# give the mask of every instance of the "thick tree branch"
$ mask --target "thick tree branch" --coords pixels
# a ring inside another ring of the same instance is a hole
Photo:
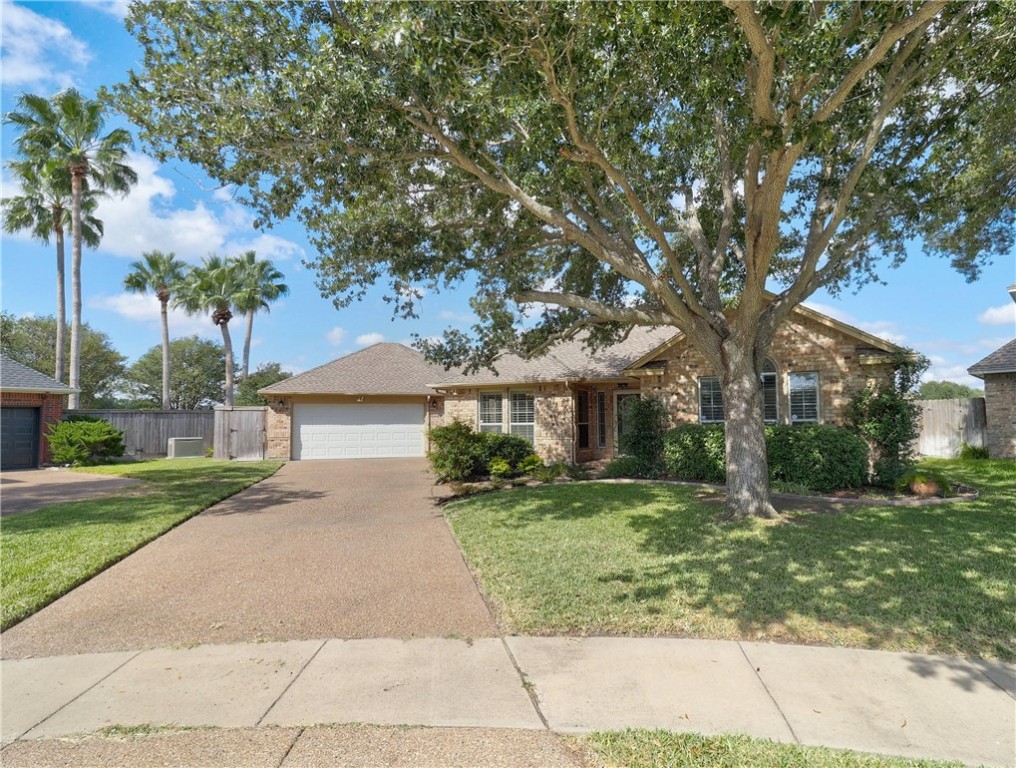
[[[751,80],[753,112],[757,121],[771,125],[777,125],[778,116],[772,100],[772,91],[774,79],[776,52],[750,0],[725,0],[724,5],[733,12],[747,39],[755,60],[752,64],[753,76]]]
[[[923,25],[927,24],[948,4],[948,0],[930,0],[909,17],[891,26],[863,59],[855,65],[823,103],[812,117],[812,122],[823,122],[834,114],[848,97],[853,89],[869,71],[879,64],[885,58],[896,43]]]
[[[574,294],[544,291],[531,290],[521,292],[514,297],[518,303],[540,303],[566,307],[583,311],[603,322],[614,322],[648,326],[675,325],[673,317],[667,313],[647,307],[617,307],[608,305],[587,297]]]

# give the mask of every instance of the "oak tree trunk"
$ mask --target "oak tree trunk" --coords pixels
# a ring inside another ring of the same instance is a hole
[[[743,349],[744,344],[724,343],[724,368],[721,380],[725,417],[726,475],[726,508],[732,515],[770,517],[777,515],[770,498],[762,403],[761,377],[752,350]]]

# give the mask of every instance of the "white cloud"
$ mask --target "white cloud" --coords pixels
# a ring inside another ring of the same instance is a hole
[[[177,190],[172,181],[160,174],[161,168],[152,158],[131,152],[128,162],[138,175],[138,182],[125,197],[109,197],[100,199],[96,215],[103,221],[105,233],[99,250],[115,255],[136,259],[145,251],[156,249],[175,253],[180,259],[193,263],[212,252],[230,255],[253,249],[263,258],[286,260],[303,256],[304,252],[299,245],[276,235],[255,232],[252,228],[252,216],[240,206],[232,203],[210,207],[201,200],[188,206],[175,205]],[[4,194],[16,194],[17,184],[4,177]],[[21,240],[30,240],[28,233],[23,232],[11,236]]]
[[[340,327],[335,327],[326,334],[327,341],[332,345],[337,347],[342,345],[346,339],[348,335],[347,331]]]
[[[98,295],[90,298],[87,303],[90,308],[113,312],[133,324],[143,324],[155,330],[161,328],[161,310],[159,301],[153,295],[128,293],[124,292],[116,295]],[[168,322],[171,339],[197,334],[204,337],[218,339],[222,334],[211,321],[210,316],[190,316],[181,310],[170,308]],[[158,343],[159,339],[155,338],[153,344]]]
[[[967,374],[967,366],[961,365],[950,365],[939,357],[940,363],[938,361],[928,369],[922,377],[922,381],[950,381],[983,390],[983,381]]]
[[[439,317],[444,320],[454,321],[464,323],[475,323],[477,319],[475,315],[470,312],[458,313],[448,310],[443,310],[439,313]]]
[[[372,333],[363,334],[356,337],[355,344],[362,347],[368,346],[382,342],[386,339],[383,334],[376,332],[370,332]]]
[[[84,0],[84,4],[111,15],[121,20],[121,21],[128,15],[130,0]]]
[[[1016,326],[1016,302],[1010,302],[1000,306],[990,308],[978,316],[978,322],[985,325],[1005,325]]]
[[[5,0],[0,5],[0,57],[3,63],[0,78],[4,87],[13,87],[33,91],[46,91],[69,87],[74,84],[74,73],[81,70],[92,58],[86,44],[75,37],[63,23],[38,14],[24,6]]]

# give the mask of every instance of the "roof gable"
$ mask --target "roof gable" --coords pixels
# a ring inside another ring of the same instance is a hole
[[[64,394],[79,392],[80,390],[61,383],[52,378],[18,362],[3,354],[0,354],[0,390],[8,392],[30,392]]]
[[[593,355],[585,345],[587,336],[581,335],[573,339],[557,343],[545,354],[530,359],[516,354],[506,353],[497,358],[494,364],[496,372],[485,369],[469,374],[458,371],[432,381],[432,387],[439,388],[520,384],[570,380],[592,380],[624,377],[623,371],[635,360],[678,332],[674,327],[640,327],[636,326],[620,343],[599,350]]]
[[[870,348],[891,354],[903,351],[901,347],[874,335],[802,305],[799,305],[792,310],[791,315],[796,314],[826,327],[840,332],[857,340]],[[631,369],[645,366],[684,340],[686,335],[682,332],[678,333],[631,364]],[[773,298],[774,294],[769,294],[769,298]]]
[[[983,379],[985,374],[1011,373],[1016,372],[1016,339],[1013,339],[969,368],[968,373]]]
[[[434,392],[427,384],[445,373],[441,366],[427,362],[421,353],[402,344],[381,342],[259,390],[264,395],[323,394],[361,395],[428,395]]]

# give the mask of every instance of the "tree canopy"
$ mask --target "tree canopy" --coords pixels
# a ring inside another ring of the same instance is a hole
[[[97,407],[115,394],[124,375],[126,358],[113,347],[106,333],[92,329],[86,322],[82,327],[81,347],[82,351],[79,386],[81,390],[79,408]],[[4,311],[0,317],[0,348],[11,358],[35,370],[45,373],[54,370],[57,323],[55,316],[33,316],[19,317]],[[69,338],[64,342],[69,348]]]
[[[202,339],[196,336],[174,339],[169,342],[170,373],[170,409],[189,410],[210,408],[224,400],[224,352],[221,344]],[[131,395],[131,407],[162,408],[162,344],[150,348],[131,366],[125,377],[125,388]]]
[[[957,399],[983,397],[984,391],[950,381],[926,381],[921,384],[917,392],[917,398],[924,400]]]
[[[282,370],[281,365],[275,361],[259,364],[255,371],[251,372],[240,381],[237,387],[237,394],[235,404],[239,406],[268,406],[267,400],[258,394],[258,390],[290,378],[292,374]]]
[[[592,346],[617,338],[633,325],[671,325],[683,331],[720,373],[728,415],[728,498],[734,508],[768,511],[758,377],[775,330],[797,304],[821,287],[834,291],[875,280],[906,257],[907,240],[921,235],[928,250],[946,254],[969,279],[982,262],[1012,247],[1013,198],[983,193],[976,180],[987,174],[1008,190],[1015,169],[971,139],[988,134],[1011,161],[1015,134],[1006,99],[1012,96],[1014,18],[1012,2],[724,3],[367,3],[190,4],[166,1],[133,6],[127,25],[144,49],[144,62],[119,91],[119,103],[158,152],[197,162],[219,181],[239,186],[264,225],[294,215],[305,225],[320,254],[313,262],[322,292],[342,307],[380,279],[389,281],[397,311],[411,317],[421,283],[434,290],[480,274],[472,306],[480,321],[469,334],[453,329],[427,352],[445,364],[489,365],[503,347],[537,352],[555,339],[585,330]],[[545,307],[538,323],[523,332],[521,318],[532,303]]]

